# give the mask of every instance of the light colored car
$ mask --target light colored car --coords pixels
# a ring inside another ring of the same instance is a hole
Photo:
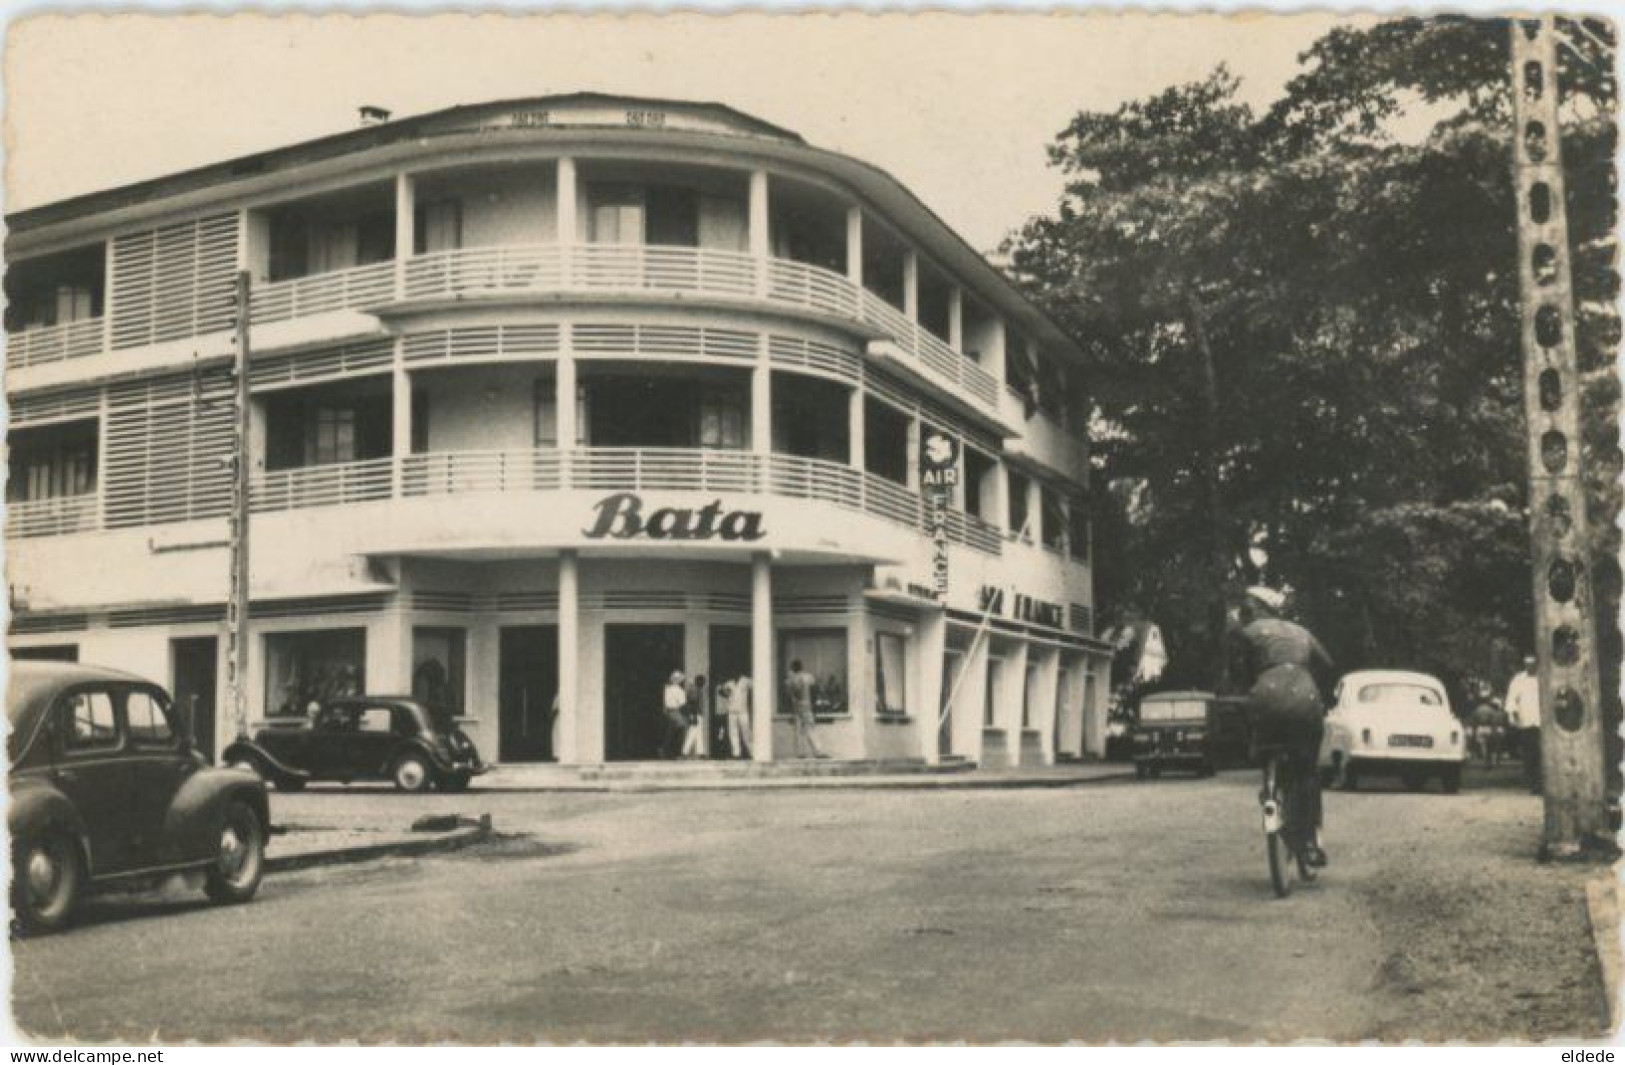
[[[1398,776],[1410,790],[1420,789],[1429,778],[1437,778],[1446,794],[1458,792],[1466,751],[1464,728],[1450,710],[1449,700],[1441,681],[1429,675],[1414,672],[1373,670],[1348,673],[1339,683],[1328,717],[1320,756],[1322,771],[1346,790],[1353,790],[1362,776]]]

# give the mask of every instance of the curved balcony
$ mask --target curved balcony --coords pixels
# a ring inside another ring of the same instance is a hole
[[[399,498],[562,491],[682,491],[768,495],[831,505],[923,532],[929,530],[926,502],[919,494],[876,475],[838,463],[779,454],[767,456],[735,451],[602,447],[570,450],[485,450],[415,454],[399,461]],[[256,513],[371,502],[397,497],[394,459],[386,458],[258,474],[250,487]],[[950,509],[947,522],[948,539],[991,555],[1001,553],[1000,530],[972,516]]]
[[[328,272],[257,286],[252,297],[252,321],[257,324],[285,321],[341,310],[374,307],[388,302],[395,293],[395,262],[388,261]]]

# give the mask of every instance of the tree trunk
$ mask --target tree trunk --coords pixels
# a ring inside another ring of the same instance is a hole
[[[1215,692],[1228,692],[1230,679],[1226,637],[1227,608],[1225,594],[1229,573],[1227,544],[1228,521],[1219,484],[1218,433],[1219,410],[1216,366],[1207,332],[1204,312],[1197,298],[1192,294],[1188,299],[1188,322],[1200,361],[1202,412],[1199,448],[1196,465],[1200,472],[1204,507],[1207,517],[1207,536],[1210,596],[1208,611],[1208,626],[1212,641],[1212,664]]]

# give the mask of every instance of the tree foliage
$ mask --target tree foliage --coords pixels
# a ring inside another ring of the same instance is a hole
[[[1342,666],[1410,667],[1501,681],[1530,640],[1532,616],[1506,21],[1439,16],[1333,29],[1300,57],[1301,71],[1267,109],[1248,107],[1227,69],[1105,112],[1080,112],[1048,149],[1068,184],[1055,212],[1031,220],[1005,246],[1017,278],[1077,339],[1088,359],[1102,528],[1096,559],[1102,615],[1134,603],[1160,621],[1171,643],[1171,682],[1209,684],[1215,583],[1260,580],[1289,587]],[[1602,617],[1617,609],[1617,479],[1614,232],[1612,32],[1606,23],[1565,23],[1560,80],[1582,366],[1588,370],[1585,441]],[[1217,417],[1206,419],[1203,375],[1211,366]],[[1617,659],[1611,620],[1603,644]]]

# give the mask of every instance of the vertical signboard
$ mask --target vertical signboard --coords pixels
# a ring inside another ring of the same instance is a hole
[[[948,501],[953,489],[959,482],[959,443],[957,439],[939,430],[924,429],[920,451],[920,482],[925,492],[928,506],[928,523],[933,545],[932,589],[938,598],[945,596],[948,589],[949,564],[946,522]]]

